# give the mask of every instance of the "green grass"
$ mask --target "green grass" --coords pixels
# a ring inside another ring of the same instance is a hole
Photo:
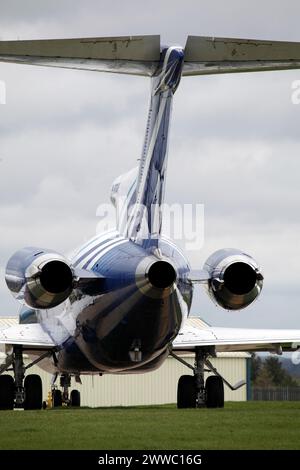
[[[226,403],[224,409],[210,409],[178,410],[172,405],[149,407],[83,409],[56,409],[41,411],[0,411],[0,449],[94,449],[98,450],[123,449],[196,449],[200,450],[213,449],[300,449],[300,402],[246,402],[244,403]]]

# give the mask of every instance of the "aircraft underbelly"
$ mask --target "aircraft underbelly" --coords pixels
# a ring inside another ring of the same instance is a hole
[[[77,318],[79,334],[76,338],[76,344],[90,362],[96,367],[102,370],[113,371],[136,368],[153,360],[164,353],[169,343],[178,333],[182,320],[182,312],[176,294],[171,294],[167,299],[156,299],[146,298],[134,289],[127,288],[128,297],[120,302],[118,294],[114,292],[116,303],[112,302],[110,311],[105,308],[106,300],[100,298],[98,302],[84,310]],[[113,300],[113,294],[107,294]],[[134,297],[134,304],[131,303]]]

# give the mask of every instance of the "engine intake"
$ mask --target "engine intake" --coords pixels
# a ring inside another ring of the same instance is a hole
[[[73,270],[68,260],[61,255],[53,251],[36,248],[24,248],[13,255],[10,259],[7,265],[5,278],[8,287],[12,293],[18,300],[23,301],[30,307],[36,309],[43,309],[52,308],[64,302],[70,295],[73,289],[74,281],[74,275]]]
[[[216,252],[208,258],[203,268],[208,271],[210,275],[210,280],[208,286],[209,295],[220,305],[227,310],[235,310],[244,308],[251,304],[259,295],[263,286],[263,276],[257,262],[250,256],[238,250],[232,249],[224,249]]]

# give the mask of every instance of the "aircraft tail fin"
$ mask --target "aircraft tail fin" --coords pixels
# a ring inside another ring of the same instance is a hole
[[[184,76],[195,75],[202,75],[224,73],[253,72],[256,71],[281,70],[294,69],[300,68],[300,42],[289,42],[260,40],[229,38],[221,38],[194,36],[189,36],[186,43],[185,52],[185,59],[183,73]]]
[[[160,35],[150,36],[106,37],[67,39],[34,40],[0,41],[0,61],[34,65],[66,68],[118,73],[147,76],[152,76],[155,72],[159,63],[160,57]]]

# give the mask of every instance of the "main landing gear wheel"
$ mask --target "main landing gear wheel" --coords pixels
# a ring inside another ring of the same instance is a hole
[[[77,390],[72,390],[70,396],[70,400],[72,408],[73,407],[80,407],[81,398],[80,397],[80,392]]]
[[[178,382],[177,397],[177,408],[196,408],[196,403],[197,393],[195,380],[194,376],[188,375],[184,375],[180,377]]]
[[[8,375],[0,375],[0,409],[3,410],[12,410],[14,407],[14,378]]]
[[[53,401],[53,407],[61,407],[62,405],[62,392],[59,390],[54,388],[52,397]]]
[[[25,397],[24,406],[24,410],[36,410],[42,408],[42,382],[40,376],[35,374],[32,374],[25,377],[24,384]]]
[[[245,384],[244,380],[233,386],[221,376],[209,360],[208,356],[216,357],[215,350],[210,348],[195,348],[195,361],[194,366],[189,363],[172,351],[169,353],[172,357],[193,371],[194,376],[188,375],[181,376],[178,383],[177,396],[177,408],[200,408],[204,407],[211,408],[224,408],[224,382],[232,390],[236,390]],[[206,383],[205,381],[204,372],[212,372],[216,375],[207,378]]]
[[[207,378],[206,383],[205,390],[206,388],[206,404],[207,408],[223,408],[224,406],[224,387],[222,378],[221,378],[217,376],[211,376]]]

